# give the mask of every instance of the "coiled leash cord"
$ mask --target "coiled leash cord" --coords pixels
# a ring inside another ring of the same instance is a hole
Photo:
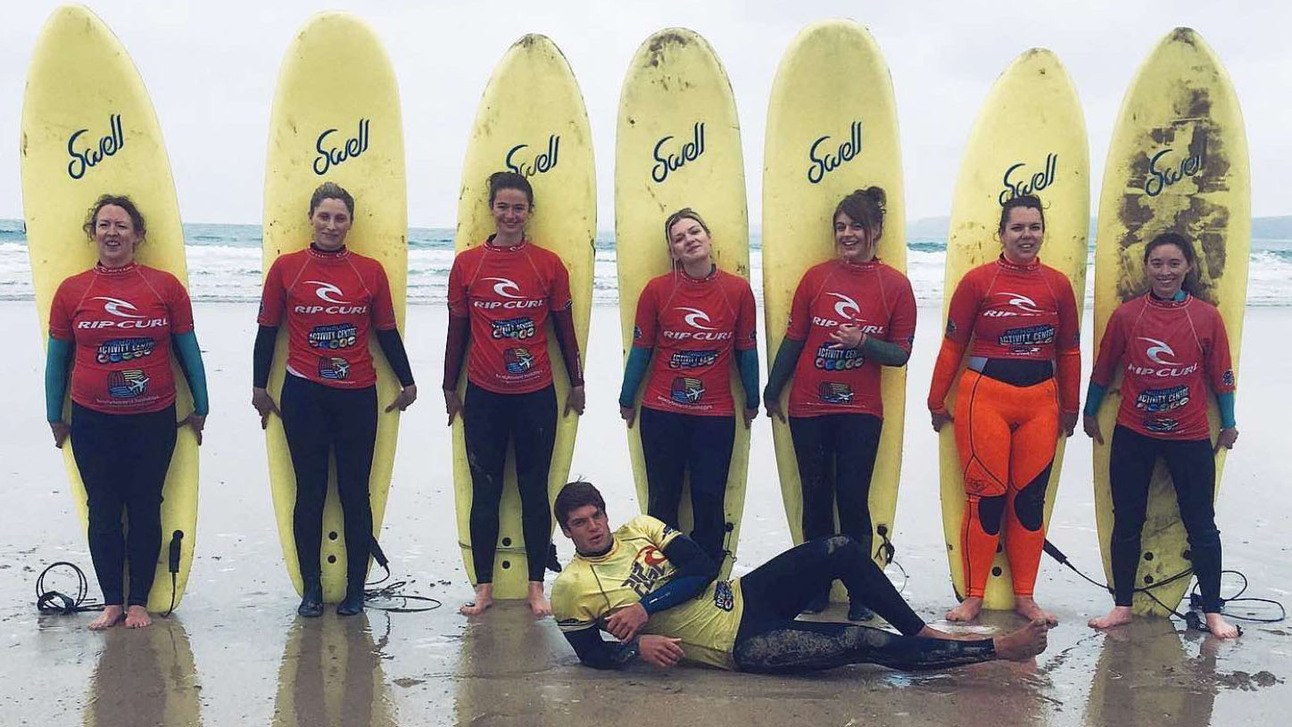
[[[404,593],[403,589],[411,585],[412,581],[402,580],[388,582],[391,578],[389,562],[374,536],[371,541],[371,552],[375,560],[385,570],[385,576],[376,581],[365,583],[364,600],[367,607],[391,613],[417,613],[439,609],[443,604],[437,599],[421,595]],[[425,606],[408,606],[410,601],[430,604]]]
[[[1199,586],[1195,583],[1189,595],[1189,611],[1182,613],[1164,603],[1153,594],[1153,590],[1193,575],[1193,568],[1187,568],[1167,578],[1147,586],[1134,588],[1134,593],[1143,593],[1165,610],[1185,622],[1188,628],[1206,632],[1205,616],[1202,611],[1202,598],[1198,592]],[[1221,570],[1221,575],[1233,574],[1242,579],[1243,585],[1233,597],[1221,600],[1222,613],[1227,604],[1241,602],[1257,602],[1271,604],[1278,608],[1280,615],[1275,618],[1265,618],[1228,613],[1224,614],[1232,619],[1255,623],[1277,623],[1286,619],[1286,609],[1280,602],[1270,599],[1251,597],[1242,597],[1249,584],[1248,578],[1242,572],[1230,569]],[[1067,567],[1083,579],[1111,594],[1115,591],[1107,584],[1092,579],[1071,563],[1067,556],[1047,539],[1044,543],[1044,551],[1061,564]],[[1240,635],[1243,630],[1238,626]]]
[[[36,579],[36,607],[41,614],[50,615],[71,615],[84,612],[100,611],[104,609],[104,604],[88,599],[88,581],[82,570],[76,565],[66,561],[60,561],[47,566]],[[74,598],[55,590],[45,590],[45,578],[50,572],[60,567],[69,569],[74,572],[78,580],[76,594]]]

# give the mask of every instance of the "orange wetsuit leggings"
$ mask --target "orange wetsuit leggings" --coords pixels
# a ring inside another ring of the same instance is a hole
[[[1059,432],[1057,389],[1053,378],[1030,386],[1015,386],[970,370],[963,371],[956,400],[954,431],[967,498],[961,533],[963,568],[968,597],[983,597],[1002,529],[1005,535],[1004,549],[1012,572],[1014,594],[1031,598],[1044,543],[1044,514],[1045,498]]]

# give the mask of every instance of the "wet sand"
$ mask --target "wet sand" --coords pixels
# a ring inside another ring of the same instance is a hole
[[[690,667],[663,672],[641,664],[619,674],[582,668],[551,621],[534,622],[519,603],[503,604],[471,622],[455,612],[470,595],[455,543],[448,432],[438,391],[445,315],[442,305],[409,308],[408,347],[423,396],[405,416],[382,542],[398,578],[412,580],[409,590],[443,600],[443,608],[424,614],[388,614],[373,610],[355,619],[297,620],[296,598],[285,573],[267,482],[263,438],[248,402],[255,305],[198,304],[196,314],[214,403],[203,448],[197,553],[182,609],[143,631],[89,632],[90,616],[39,616],[34,607],[34,578],[50,562],[69,559],[94,577],[58,455],[43,421],[42,369],[33,303],[0,303],[0,325],[10,338],[4,404],[11,414],[0,421],[0,471],[10,494],[0,531],[0,636],[5,679],[0,691],[3,724],[154,724],[261,725],[630,723],[646,718],[657,724],[1043,724],[1277,724],[1292,706],[1292,624],[1250,625],[1237,643],[1222,643],[1164,620],[1146,620],[1107,636],[1087,629],[1085,620],[1108,609],[1109,597],[1048,558],[1043,562],[1037,598],[1060,617],[1048,650],[1032,664],[993,663],[913,676],[866,665],[797,678],[741,675]],[[1292,517],[1288,505],[1287,432],[1280,425],[1292,403],[1284,384],[1292,308],[1248,311],[1237,408],[1241,438],[1227,465],[1218,511],[1227,566],[1248,574],[1249,594],[1292,602]],[[937,345],[936,309],[924,309],[911,367],[905,461],[896,527],[897,558],[910,576],[904,593],[923,616],[937,619],[953,600],[941,537],[934,438],[921,406]],[[612,522],[622,522],[637,511],[616,399],[621,362],[617,312],[612,308],[594,309],[589,364],[589,399],[571,474],[589,478],[606,492]],[[738,574],[789,546],[767,422],[756,422]],[[1095,535],[1088,440],[1078,434],[1069,446],[1050,539],[1087,573],[1102,581]],[[991,614],[982,625],[1010,629],[1021,622],[1010,614]],[[556,537],[563,561],[572,551],[558,531]],[[66,591],[76,585],[62,578],[51,586]]]

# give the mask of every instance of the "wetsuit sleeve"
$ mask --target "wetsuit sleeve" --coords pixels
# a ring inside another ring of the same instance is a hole
[[[278,331],[278,326],[268,326],[261,324],[258,330],[253,349],[253,388],[266,388],[268,384]]]
[[[740,278],[739,307],[737,313],[734,348],[737,352],[747,350],[755,350],[757,346],[756,332],[757,328],[756,315],[756,305],[752,290],[747,282]],[[757,381],[755,377],[754,391],[756,396]]]
[[[734,353],[738,370],[746,398],[745,408],[749,410],[755,410],[759,408],[759,395],[758,390],[759,368],[757,349],[736,349]]]
[[[172,335],[172,341],[176,356],[193,398],[194,414],[204,417],[209,414],[209,401],[206,377],[201,351],[194,331],[190,329],[186,332]]]
[[[604,640],[598,628],[593,627],[574,631],[562,632],[567,641],[575,651],[582,664],[589,667],[606,670],[622,668],[637,658],[639,652],[636,640],[628,644]]]
[[[166,305],[170,318],[170,329],[172,336],[190,332],[194,330],[194,322],[191,299],[187,291],[175,276],[168,275],[168,291]]]
[[[73,343],[75,339],[73,331],[73,314],[71,308],[67,303],[70,293],[68,286],[69,281],[65,281],[57,290],[51,305],[49,325],[49,335],[51,339],[57,339],[64,342]]]
[[[971,274],[961,280],[953,294],[949,307],[945,335],[934,369],[927,405],[931,412],[946,412],[946,397],[954,380],[961,361],[971,339],[981,295]]]
[[[766,401],[778,401],[783,388],[793,373],[806,341],[793,339],[788,334],[783,338],[769,374],[769,379],[763,395]]]
[[[916,325],[917,309],[913,292],[909,280],[903,275],[898,274],[892,276],[897,284],[896,294],[891,302],[891,311],[887,327],[888,335],[886,341],[867,335],[861,347],[867,358],[872,359],[885,366],[902,366],[907,363],[913,344]]]
[[[469,337],[470,325],[469,319],[465,316],[459,316],[454,313],[450,303],[450,313],[446,341],[444,371],[442,388],[446,390],[455,389],[460,376],[463,362]]]
[[[1099,352],[1093,365],[1091,376],[1091,385],[1097,385],[1106,390],[1112,383],[1116,370],[1122,360],[1126,345],[1126,338],[1123,324],[1124,308],[1119,307],[1110,318],[1099,346]]]
[[[570,290],[569,275],[568,271],[559,257],[553,254],[551,260],[551,285],[548,299],[549,309],[554,313],[560,311],[570,311],[572,307],[572,298]]]
[[[571,387],[584,386],[584,381],[577,336],[575,330],[571,308],[568,306],[562,309],[552,311],[553,328],[562,356]]]
[[[792,300],[790,314],[785,334],[786,338],[793,339],[801,342],[806,341],[809,334],[811,325],[810,312],[812,281],[808,278],[812,275],[810,270],[800,281]]]
[[[1097,416],[1099,408],[1107,392],[1107,387],[1099,385],[1092,379],[1088,385],[1086,399],[1086,403],[1083,412],[1083,416]]]
[[[276,327],[280,325],[286,308],[286,291],[282,283],[280,260],[275,260],[266,276],[259,309],[258,322],[262,327]]]
[[[1217,310],[1213,309],[1213,323],[1210,343],[1205,358],[1209,383],[1216,394],[1220,415],[1221,428],[1232,428],[1236,425],[1234,411],[1234,393],[1236,389],[1236,379],[1233,371],[1228,338],[1223,319]]]
[[[695,542],[685,535],[681,535],[672,539],[668,545],[662,549],[664,555],[677,570],[673,578],[663,586],[641,598],[640,603],[648,614],[654,614],[690,600],[701,594],[704,590],[718,575],[718,566]]]
[[[54,337],[51,333],[48,342],[45,375],[45,391],[47,415],[47,422],[57,422],[62,420],[62,412],[68,377],[75,348],[74,343]]]
[[[658,326],[658,305],[656,293],[656,286],[648,283],[639,296],[635,314],[632,346],[652,349],[657,344]]]
[[[411,367],[402,338],[397,328],[393,327],[388,329],[376,328],[376,335],[380,346],[387,360],[400,383],[404,388],[415,383],[411,370]]]
[[[372,300],[371,319],[373,327],[378,331],[393,330],[397,328],[397,321],[390,290],[388,277],[383,266],[374,262],[374,269],[373,276],[375,284],[372,293]]]
[[[1059,299],[1059,320],[1056,355],[1056,372],[1061,412],[1075,415],[1079,408],[1079,392],[1081,369],[1079,320],[1080,314],[1071,284],[1067,277],[1056,271],[1054,275]]]
[[[459,254],[454,260],[450,272],[447,291],[447,301],[451,318],[460,317],[465,319],[469,317],[469,306],[467,285],[464,268],[463,255]]]
[[[628,359],[625,366],[624,376],[619,397],[619,403],[622,408],[633,407],[636,393],[647,373],[653,349],[648,347],[633,346],[630,350]]]

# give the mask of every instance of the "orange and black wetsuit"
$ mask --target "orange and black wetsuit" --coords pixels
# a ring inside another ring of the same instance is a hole
[[[967,348],[970,355],[956,397],[954,431],[968,501],[961,529],[967,597],[982,597],[1000,534],[1005,530],[1005,551],[1011,567],[1015,595],[1031,597],[1044,541],[1044,503],[1059,432],[1059,413],[1077,414],[1080,375],[1079,312],[1069,280],[1061,273],[1036,261],[1021,266],[1002,258],[968,272],[956,288],[949,308],[946,333],[933,376],[928,402],[929,411],[946,413],[945,399]]]

